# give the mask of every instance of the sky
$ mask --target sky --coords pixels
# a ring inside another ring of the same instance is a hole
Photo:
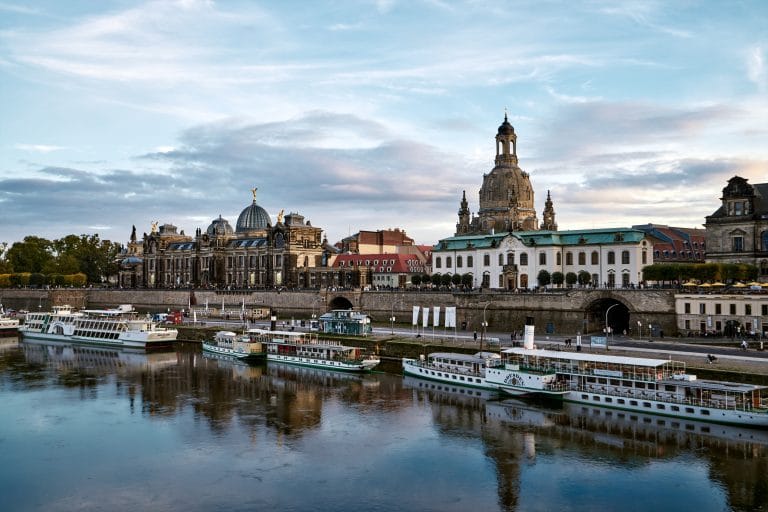
[[[240,212],[252,202],[251,188],[258,187],[257,202],[275,219],[280,211],[301,213],[333,243],[357,231],[401,228],[422,245],[453,235],[463,190],[474,213],[483,176],[493,168],[496,132],[506,112],[518,135],[518,165],[530,175],[540,221],[549,190],[560,229],[588,229],[650,223],[699,228],[716,209],[727,180],[736,175],[761,184],[768,176],[768,4],[765,0],[692,1],[548,1],[336,0],[332,2],[207,0],[147,1],[0,1],[0,242],[12,243],[32,234],[53,240],[71,234],[98,234],[101,238],[126,244],[134,224],[140,237],[155,222],[173,224],[190,236],[222,214],[234,227]]]

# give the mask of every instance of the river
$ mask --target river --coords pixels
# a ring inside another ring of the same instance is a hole
[[[768,432],[694,423],[593,408],[517,401],[404,377],[394,372],[355,376],[270,363],[256,366],[204,356],[197,345],[178,344],[175,351],[157,353],[127,352],[63,344],[21,343],[15,338],[0,339],[0,493],[5,511],[219,511],[259,510],[300,511],[529,511],[768,510]]]

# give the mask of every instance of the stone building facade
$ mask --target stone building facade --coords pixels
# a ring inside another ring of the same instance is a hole
[[[723,190],[720,207],[711,215],[706,217],[705,225],[706,235],[706,261],[712,263],[747,263],[757,267],[761,281],[768,281],[768,183],[750,185],[747,180],[735,175]]]
[[[322,230],[313,226],[298,213],[278,214],[276,223],[272,225],[270,216],[256,201],[256,189],[253,189],[253,202],[241,211],[234,229],[227,220],[219,216],[204,231],[198,227],[194,236],[188,236],[171,224],[158,226],[155,222],[149,235],[145,233],[141,242],[136,238],[135,227],[120,263],[119,279],[121,287],[173,288],[178,287],[227,287],[246,288],[305,287],[312,286],[310,269],[323,264],[323,249]]]

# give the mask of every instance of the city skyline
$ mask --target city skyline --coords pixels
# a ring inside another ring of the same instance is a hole
[[[221,215],[234,225],[241,210],[252,202],[251,188],[258,187],[258,203],[271,214],[297,212],[325,231],[331,243],[360,230],[402,228],[419,244],[431,244],[454,233],[462,190],[476,214],[483,175],[493,169],[496,131],[506,112],[517,134],[519,166],[531,176],[539,219],[550,190],[560,230],[631,226],[648,222],[698,228],[717,207],[726,180],[737,174],[754,183],[766,182],[768,120],[768,4],[761,2],[509,2],[337,2],[331,7],[313,4],[196,1],[18,2],[1,0],[0,5],[0,105],[5,114],[0,124],[0,207],[4,219],[0,240],[11,243],[29,234],[52,239],[83,232],[125,244],[135,224],[139,233],[150,231],[152,222],[172,223],[190,235]]]

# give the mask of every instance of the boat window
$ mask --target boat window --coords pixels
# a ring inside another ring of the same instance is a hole
[[[673,405],[672,407],[671,405],[671,410],[674,411],[678,412],[680,410],[679,406],[677,406]]]
[[[647,383],[647,389],[651,390],[656,389],[656,384],[654,383]]]
[[[701,412],[704,415],[710,415],[710,411],[705,409],[702,409]]]
[[[615,386],[619,386],[621,385],[619,380],[617,379],[611,379],[610,382],[611,385]]]
[[[694,409],[690,407],[686,407],[686,413],[690,413],[690,414],[694,413]]]
[[[604,401],[607,403],[611,403],[613,402],[612,398],[608,397],[606,397]]]
[[[668,391],[672,392],[676,391],[676,386],[672,385],[665,385],[665,390]]]
[[[593,395],[593,400],[596,401],[600,401],[600,397],[596,395],[594,397]]]
[[[661,410],[665,410],[665,408],[666,408],[664,404],[657,404],[657,409]]]
[[[588,399],[588,395],[584,394],[581,395],[582,399]]]
[[[651,403],[649,402],[643,402],[643,407],[651,408],[649,407],[651,407]]]
[[[641,382],[635,382],[635,387],[639,389],[644,389],[645,387],[645,383]]]
[[[598,381],[599,384],[607,384],[607,379],[603,378],[599,378]]]
[[[635,400],[631,400],[630,403],[630,405],[635,406],[639,405],[637,404],[639,403]]]

